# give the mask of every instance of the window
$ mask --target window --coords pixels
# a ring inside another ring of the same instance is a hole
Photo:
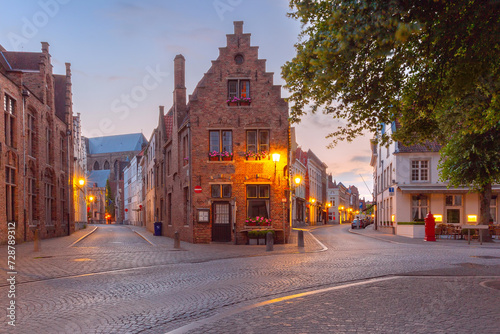
[[[414,160],[416,161],[411,161],[411,178],[412,182],[418,182],[429,181],[429,162],[426,160]]]
[[[269,153],[269,130],[247,130],[247,152],[251,152],[258,153],[262,152]]]
[[[170,193],[168,193],[167,198],[167,221],[168,225],[172,225],[172,194]]]
[[[167,153],[167,175],[170,175],[171,173],[171,150],[168,150]]]
[[[36,138],[35,140],[36,135],[35,126],[35,117],[31,114],[28,113],[27,124],[27,136],[28,154],[33,157],[35,156]]]
[[[103,167],[104,170],[110,170],[110,165],[108,161],[106,160]]]
[[[188,214],[189,207],[189,189],[188,187],[184,187],[183,190],[183,202],[184,206],[183,210],[184,214],[184,225],[189,225],[189,212]]]
[[[189,156],[188,139],[188,135],[184,136],[182,142],[183,160],[183,166],[184,166],[188,165],[189,161]]]
[[[428,197],[425,195],[415,195],[413,196],[412,197],[412,220],[415,221],[423,221],[425,218],[428,212]]]
[[[447,195],[445,199],[446,206],[461,206],[462,204],[462,196],[460,195]]]
[[[211,185],[211,197],[214,198],[231,198],[232,194],[232,188],[231,184],[215,184]]]
[[[258,216],[260,217],[269,218],[269,212],[270,185],[247,185],[247,213],[248,217],[253,218]]]
[[[46,226],[50,226],[54,225],[55,220],[53,216],[55,210],[53,210],[54,202],[54,197],[53,193],[54,185],[51,183],[49,183],[48,180],[45,184],[45,214],[46,212],[45,220],[45,224]]]
[[[99,170],[100,168],[98,161],[95,161],[94,165],[93,166],[93,170]]]
[[[53,161],[52,156],[52,131],[48,126],[46,129],[46,157],[49,164]]]
[[[232,130],[213,130],[209,132],[209,151],[211,155],[215,153],[221,153],[226,152],[232,155],[233,151],[232,146]],[[220,160],[220,155],[211,156],[210,160]]]
[[[5,123],[5,144],[12,147],[15,147],[15,100],[9,96],[5,94],[4,97],[4,105],[5,117],[4,115]]]
[[[9,222],[15,220],[15,209],[16,205],[15,194],[16,185],[15,181],[16,173],[16,169],[10,165],[5,167],[6,176],[5,180],[6,188],[6,200],[7,208],[6,206],[7,221]]]
[[[36,208],[36,187],[35,180],[33,177],[29,177],[28,180],[28,210],[28,221],[29,225],[34,225],[35,216],[34,216]]]
[[[234,97],[241,98],[250,98],[250,91],[249,93],[250,85],[250,81],[248,80],[243,80],[237,79],[239,80],[228,80],[228,97],[229,99]]]
[[[60,146],[61,164],[61,169],[63,170],[67,169],[64,167],[67,167],[66,160],[66,154],[65,149],[66,145],[65,144],[65,140],[64,135],[61,135],[60,142]]]

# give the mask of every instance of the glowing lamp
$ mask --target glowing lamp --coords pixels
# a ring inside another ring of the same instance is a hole
[[[93,202],[92,201],[94,200],[94,196],[89,196],[89,201]]]
[[[275,163],[280,161],[280,154],[278,153],[274,153],[273,155],[272,153],[272,159],[274,163],[275,161]]]
[[[394,222],[395,222],[395,215],[391,215],[391,221]]]
[[[301,179],[298,175],[294,180],[296,185],[299,185],[301,183]]]
[[[442,222],[443,220],[443,216],[441,215],[434,215],[435,221],[436,222]]]
[[[467,222],[471,222],[476,223],[477,221],[477,215],[467,215]]]
[[[78,183],[82,188],[85,184],[85,179],[83,178],[80,178],[78,181]]]

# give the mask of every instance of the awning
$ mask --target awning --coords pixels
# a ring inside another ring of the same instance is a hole
[[[470,188],[464,187],[452,187],[448,188],[447,186],[439,185],[424,185],[420,186],[414,185],[398,185],[398,187],[402,192],[404,194],[413,194],[418,193],[422,194],[427,193],[444,193],[448,194],[467,193],[470,191]],[[500,185],[492,185],[492,193],[500,193]]]

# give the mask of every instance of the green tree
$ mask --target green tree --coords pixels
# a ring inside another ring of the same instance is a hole
[[[332,141],[331,148],[340,140],[350,141],[367,130],[375,133],[380,132],[382,124],[398,120],[402,126],[390,139],[386,133],[379,138],[381,143],[397,139],[405,144],[423,143],[428,140],[437,141],[442,144],[442,177],[450,179],[452,185],[472,185],[489,204],[491,197],[485,198],[487,190],[500,176],[500,156],[484,151],[473,152],[476,145],[458,147],[458,143],[471,143],[488,136],[498,143],[500,139],[500,102],[498,96],[500,89],[499,77],[500,61],[500,1],[472,0],[427,0],[421,1],[399,0],[316,1],[312,0],[290,0],[290,6],[293,11],[290,16],[302,22],[301,40],[296,45],[297,55],[283,66],[282,74],[291,93],[291,121],[299,122],[310,106],[311,112],[321,111],[343,121],[342,125],[328,136]],[[488,160],[489,169],[467,167],[465,156]],[[481,210],[481,223],[487,223],[489,219],[489,208]],[[476,179],[464,178],[460,170],[476,175]]]

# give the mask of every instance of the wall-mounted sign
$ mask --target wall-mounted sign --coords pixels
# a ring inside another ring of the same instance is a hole
[[[201,193],[202,191],[202,187],[200,186],[195,186],[194,188],[194,192],[197,193]]]

